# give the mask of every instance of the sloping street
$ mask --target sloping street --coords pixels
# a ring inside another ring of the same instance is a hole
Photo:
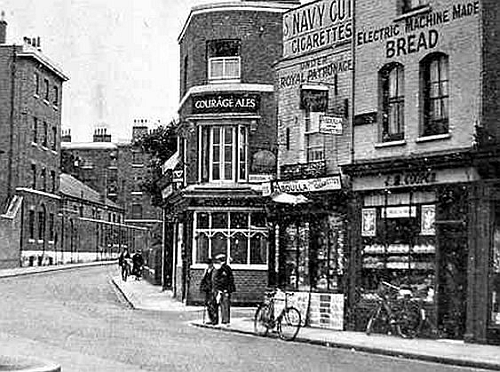
[[[3,298],[0,304],[0,354],[32,356],[47,359],[61,364],[63,371],[181,371],[347,371],[473,371],[469,369],[373,355],[349,351],[296,343],[286,343],[276,339],[255,337],[189,326],[190,321],[203,315],[200,311],[157,312],[131,309],[110,282],[110,278],[118,273],[116,266],[83,268],[67,271],[0,279],[0,288]]]

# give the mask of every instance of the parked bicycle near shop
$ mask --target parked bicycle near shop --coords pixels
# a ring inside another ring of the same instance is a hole
[[[370,314],[365,334],[369,335],[375,332],[389,334],[396,334],[404,338],[412,338],[418,335],[418,331],[421,320],[420,315],[420,311],[416,302],[412,301],[412,291],[409,289],[404,289],[384,281],[381,281],[381,290],[375,294],[377,305]]]
[[[301,315],[298,309],[288,305],[288,298],[294,294],[292,293],[283,292],[278,289],[276,289],[265,293],[265,299],[263,303],[258,306],[254,319],[254,331],[259,335],[267,335],[270,330],[276,328],[280,338],[286,341],[293,341],[296,337],[301,327]],[[284,306],[277,316],[275,313],[275,303],[278,301],[284,301]],[[278,294],[280,295],[278,299]]]

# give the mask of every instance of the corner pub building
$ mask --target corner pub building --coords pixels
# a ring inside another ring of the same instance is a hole
[[[500,3],[496,1],[417,0],[391,1],[355,1],[354,77],[353,160],[342,170],[351,177],[353,197],[349,212],[352,228],[350,232],[349,299],[348,306],[356,310],[349,320],[349,327],[361,330],[366,322],[366,310],[372,305],[365,295],[357,302],[356,290],[361,287],[370,293],[382,279],[397,285],[408,283],[419,286],[421,296],[437,321],[437,325],[448,337],[481,343],[500,343],[500,139],[498,81],[500,74],[498,33]]]
[[[179,107],[178,150],[164,165],[167,176],[163,192],[166,227],[166,257],[171,257],[172,285],[174,296],[190,304],[203,301],[199,286],[208,258],[223,253],[230,257],[237,291],[232,298],[233,303],[254,303],[261,300],[268,283],[269,235],[264,207],[266,199],[262,194],[262,181],[270,179],[275,171],[276,153],[276,114],[272,66],[281,56],[282,13],[298,5],[300,1],[234,1],[194,6],[178,38],[180,49],[180,103]]]

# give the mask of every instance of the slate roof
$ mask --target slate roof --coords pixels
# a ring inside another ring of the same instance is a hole
[[[112,208],[123,209],[122,207],[110,200],[111,199],[106,198],[104,203],[102,201],[100,194],[95,190],[85,184],[72,176],[68,174],[61,173],[60,178],[60,192],[65,195],[81,199],[95,203],[102,204],[112,207]]]

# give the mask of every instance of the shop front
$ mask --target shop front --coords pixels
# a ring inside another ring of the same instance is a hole
[[[344,299],[346,264],[345,207],[345,196],[341,190],[340,175],[300,180],[278,181],[273,184],[274,193],[269,208],[269,218],[275,233],[274,245],[276,249],[274,266],[271,271],[275,273],[275,283],[281,288],[295,293],[291,300],[300,311],[306,325],[339,330],[344,329]]]
[[[369,314],[375,304],[374,295],[383,280],[397,286],[410,286],[415,294],[423,303],[440,333],[448,338],[463,339],[466,332],[467,321],[468,265],[471,255],[469,251],[473,193],[473,182],[478,178],[473,168],[459,167],[450,169],[428,166],[424,167],[403,165],[399,168],[385,163],[381,168],[371,168],[363,173],[353,172],[353,199],[349,211],[352,224],[350,242],[352,246],[350,261],[349,311],[349,328],[361,331],[365,329]]]

